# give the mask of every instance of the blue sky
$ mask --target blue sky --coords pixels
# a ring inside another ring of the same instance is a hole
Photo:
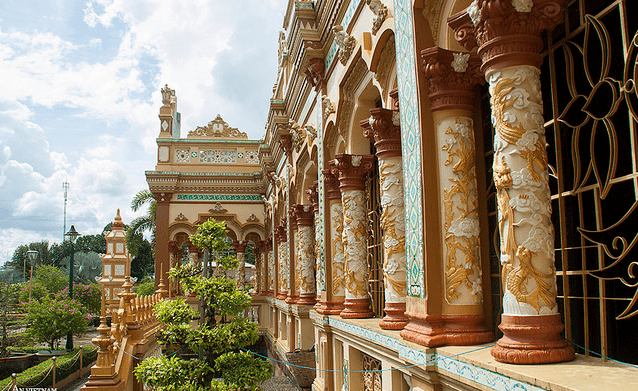
[[[112,218],[120,207],[125,224],[136,216],[129,208],[130,200],[136,192],[146,187],[144,171],[154,168],[156,157],[155,139],[159,133],[158,111],[161,104],[160,88],[165,84],[176,90],[178,111],[182,112],[182,134],[213,119],[219,113],[232,126],[248,133],[249,137],[257,139],[263,136],[268,105],[277,71],[277,37],[281,27],[287,0],[2,0],[0,4],[0,73],[3,81],[0,96],[0,264],[4,263],[18,245],[46,239],[52,243],[61,241],[63,230],[63,181],[70,183],[67,210],[67,229],[72,223],[80,233],[97,234]]]

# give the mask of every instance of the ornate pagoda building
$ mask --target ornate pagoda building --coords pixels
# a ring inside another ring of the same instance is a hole
[[[258,140],[249,140],[246,133],[231,127],[219,115],[205,126],[200,126],[188,132],[185,138],[180,137],[180,114],[176,110],[177,99],[174,91],[166,86],[162,91],[163,105],[160,109],[160,131],[157,139],[158,151],[155,170],[146,172],[147,183],[157,202],[155,268],[156,284],[161,274],[168,285],[167,272],[171,267],[183,262],[201,262],[201,254],[188,238],[197,231],[197,226],[212,217],[217,221],[224,221],[229,231],[228,239],[238,256],[242,257],[249,243],[255,251],[257,244],[265,238],[263,205],[262,196],[265,192],[264,179],[260,166],[259,151],[262,142]],[[176,286],[170,285],[174,291]]]

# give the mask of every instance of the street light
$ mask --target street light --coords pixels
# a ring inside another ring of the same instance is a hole
[[[69,264],[69,298],[72,299],[73,297],[73,280],[74,258],[74,244],[77,239],[80,235],[72,225],[69,231],[65,235],[70,243],[71,245],[71,250]],[[66,350],[73,350],[73,336],[70,331],[67,336],[66,345]]]
[[[29,292],[29,303],[31,300],[32,284],[33,270],[33,266],[36,260],[37,260],[38,252],[34,250],[28,250],[27,253],[28,258],[30,262],[30,271]]]

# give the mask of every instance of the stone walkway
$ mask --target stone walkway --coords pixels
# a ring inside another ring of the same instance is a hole
[[[263,391],[301,391],[302,389],[297,386],[292,380],[284,376],[276,376],[278,377],[273,377],[269,379],[262,384]]]
[[[90,371],[86,371],[88,372],[83,376],[83,378],[78,379],[68,385],[62,389],[57,390],[59,391],[80,391],[81,387],[88,381],[88,378],[90,374]]]

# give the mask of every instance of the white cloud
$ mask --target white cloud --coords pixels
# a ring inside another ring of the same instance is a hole
[[[233,126],[247,132],[254,138],[261,138],[272,84],[276,75],[277,34],[286,4],[277,0],[249,3],[233,0],[194,0],[186,2],[151,0],[69,0],[51,16],[43,9],[24,9],[25,23],[0,19],[0,68],[3,72],[3,93],[0,97],[0,215],[5,216],[0,223],[0,259],[19,244],[56,236],[63,226],[63,181],[70,183],[66,220],[82,233],[98,233],[111,220],[119,207],[126,223],[136,216],[128,207],[133,194],[146,187],[144,171],[154,168],[159,128],[158,111],[161,104],[160,88],[166,83],[178,93],[178,109],[182,114],[182,135],[199,125],[204,125],[219,113]],[[33,26],[38,17],[67,22]]]

